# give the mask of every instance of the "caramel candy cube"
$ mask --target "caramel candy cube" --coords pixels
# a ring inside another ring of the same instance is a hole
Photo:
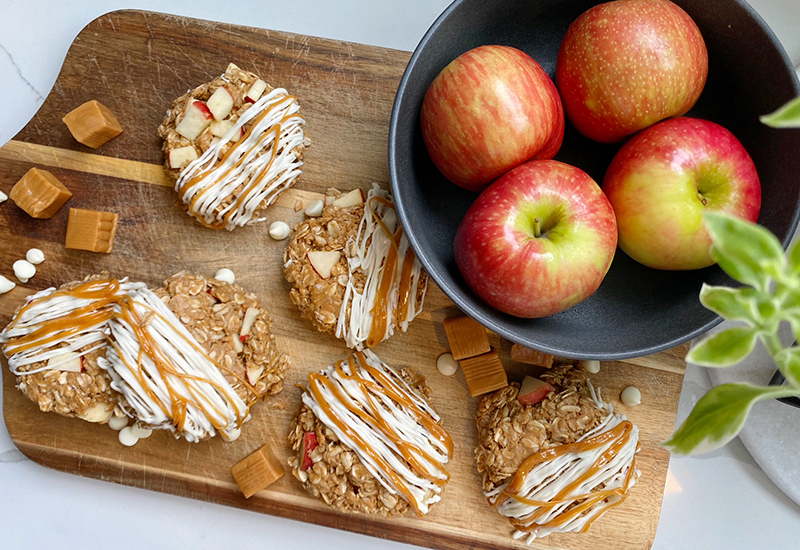
[[[511,350],[511,359],[518,362],[548,368],[552,368],[554,357],[552,355],[525,347],[518,344],[513,344]]]
[[[508,384],[506,372],[496,351],[493,350],[488,353],[475,357],[469,358],[459,361],[459,363],[465,376],[470,394],[474,397],[506,387]]]
[[[268,444],[266,444],[232,467],[230,471],[246,498],[249,498],[261,490],[272,484],[284,475],[284,469]]]
[[[32,217],[39,219],[48,219],[53,217],[56,213],[73,194],[54,176],[48,171],[31,168],[14,186],[10,192],[10,197],[18,206]]]
[[[91,100],[70,111],[62,120],[67,126],[70,132],[78,142],[95,149],[99,147],[122,132],[122,127],[111,111],[106,107],[95,100]]]
[[[111,253],[118,223],[118,214],[109,212],[98,211],[70,208],[65,247],[69,249],[85,250],[95,252]]]
[[[476,321],[469,317],[465,316],[453,317],[444,319],[444,326],[451,349],[452,356],[457,360],[478,356],[490,352],[491,348],[485,328]]]

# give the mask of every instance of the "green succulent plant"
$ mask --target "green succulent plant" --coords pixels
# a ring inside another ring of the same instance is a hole
[[[698,401],[688,417],[663,446],[678,454],[697,454],[721,448],[739,433],[753,405],[761,400],[794,396],[800,396],[800,346],[783,347],[777,335],[779,326],[784,322],[790,325],[796,339],[800,339],[800,247],[796,243],[785,254],[778,239],[764,227],[720,213],[710,212],[703,216],[713,242],[711,256],[729,276],[744,285],[738,288],[703,285],[700,294],[700,303],[725,319],[739,322],[739,326],[732,327],[705,338],[694,346],[686,358],[688,362],[707,367],[728,367],[745,359],[752,351],[758,341],[762,342],[786,380],[788,385],[761,387],[746,383],[727,383],[714,388]]]
[[[760,117],[760,121],[766,125],[775,128],[796,128],[800,127],[800,97],[790,101],[774,112]]]

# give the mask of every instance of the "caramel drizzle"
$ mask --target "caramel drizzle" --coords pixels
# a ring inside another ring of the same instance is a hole
[[[399,385],[392,381],[376,368],[368,364],[362,352],[356,350],[355,354],[358,358],[361,365],[380,384],[377,385],[368,380],[361,378],[364,384],[369,386],[373,391],[387,395],[390,399],[403,405],[414,417],[420,423],[439,441],[445,446],[448,456],[452,456],[454,449],[452,439],[444,429],[431,414],[419,407],[408,394]],[[393,373],[401,381],[405,384],[399,376]],[[442,473],[447,473],[442,467]]]
[[[14,342],[7,345],[5,350],[8,355],[16,354],[52,344],[106,323],[112,317],[112,309],[117,300],[120,284],[117,280],[110,279],[84,282],[69,290],[55,291],[46,296],[33,300],[24,305],[15,316],[14,320],[6,330],[12,329],[23,317],[25,313],[31,310],[34,306],[59,297],[69,297],[80,299],[92,300],[92,302],[59,317],[41,322],[33,331],[17,338]]]
[[[389,312],[389,296],[395,280],[399,249],[404,230],[399,226],[393,234],[375,211],[372,205],[373,201],[380,203],[388,208],[395,209],[395,204],[382,196],[373,196],[367,202],[367,208],[370,214],[389,239],[391,247],[382,267],[383,271],[372,309],[372,321],[369,334],[366,342],[368,347],[373,347],[383,340],[386,334]],[[409,307],[409,297],[414,264],[416,258],[412,249],[408,245],[403,262],[398,295],[398,321],[403,322],[407,319]]]
[[[360,434],[340,419],[318,387],[323,386],[334,396],[337,402],[375,431],[382,434],[392,442],[415,474],[441,488],[449,478],[447,471],[435,458],[417,445],[404,440],[402,435],[385,420],[384,415],[388,413],[372,394],[385,396],[403,407],[439,441],[443,443],[447,451],[448,460],[453,455],[453,444],[451,438],[428,412],[419,407],[406,392],[377,369],[369,364],[362,353],[356,352],[357,365],[352,356],[347,359],[351,375],[343,371],[344,361],[339,361],[334,368],[335,373],[343,380],[355,382],[369,405],[372,415],[352,403],[324,373],[312,373],[308,375],[309,389],[318,405],[333,424],[355,442],[357,449],[369,456],[390,479],[393,485],[419,516],[423,514],[407,483],[378,452],[373,449]],[[440,475],[433,473],[420,461],[419,456],[423,457]],[[359,366],[373,377],[374,381],[359,375]]]
[[[272,168],[281,147],[280,141],[283,133],[283,125],[293,118],[301,118],[298,113],[285,114],[280,121],[267,128],[252,146],[242,152],[242,147],[257,126],[270,114],[281,109],[288,109],[298,98],[287,94],[271,105],[253,120],[249,128],[225,154],[184,183],[178,182],[177,186],[183,203],[187,205],[187,197],[195,187],[201,184],[205,186],[196,193],[188,203],[188,212],[204,226],[215,229],[221,229],[228,225],[232,216],[236,214],[241,205],[249,200],[258,189],[260,184]],[[226,212],[222,218],[209,223],[197,208],[197,203],[213,188],[214,184],[222,182],[243,165],[254,160],[270,140],[273,137],[269,163],[259,170],[259,174],[255,177],[249,176],[250,180],[234,202],[226,208]],[[232,156],[240,153],[238,160],[222,174],[212,181],[208,181],[212,173],[227,162]]]
[[[606,511],[624,501],[631,484],[636,467],[634,458],[629,466],[622,488],[592,491],[588,494],[568,496],[607,464],[628,444],[633,428],[632,423],[626,420],[609,430],[580,442],[562,445],[531,455],[520,466],[505,489],[500,494],[518,502],[539,508],[538,510],[523,519],[509,518],[511,524],[519,532],[528,533],[545,528],[559,528],[588,511],[597,504],[613,495],[621,497],[618,501],[607,505],[602,512],[587,521],[581,532],[588,530],[592,523]],[[548,501],[540,501],[527,498],[517,494],[524,486],[528,477],[536,466],[565,455],[583,453],[601,448],[611,442],[611,445],[595,461],[589,469]],[[544,516],[557,506],[568,503],[582,501],[582,503],[559,514],[546,523],[539,524],[535,521]],[[495,506],[500,505],[500,500],[496,499],[491,503]]]
[[[155,341],[146,327],[145,319],[135,310],[134,300],[129,296],[124,296],[120,301],[120,311],[116,313],[116,317],[126,322],[139,343],[139,349],[136,368],[132,368],[127,362],[118,347],[114,345],[120,359],[124,362],[146,393],[159,407],[166,416],[172,419],[176,427],[181,431],[185,430],[188,406],[192,406],[203,412],[208,419],[217,430],[221,431],[228,426],[220,422],[215,418],[225,418],[225,413],[214,405],[211,401],[188,382],[192,381],[210,385],[218,395],[222,396],[234,411],[237,419],[236,428],[240,427],[247,417],[248,409],[241,410],[223,386],[207,378],[177,371]],[[153,362],[164,382],[170,398],[171,410],[167,409],[149,385],[150,376],[143,369],[145,355]],[[143,307],[151,314],[165,323],[198,353],[222,371],[232,375],[231,371],[216,362],[196,343],[182,335],[178,329],[167,319],[146,304],[140,302],[139,305]],[[176,389],[171,379],[180,381],[191,397],[187,397]],[[209,407],[214,415],[208,414]]]
[[[55,291],[48,295],[30,301],[21,308],[7,330],[13,328],[31,308],[46,301],[65,296],[93,301],[59,317],[41,322],[30,333],[20,336],[4,350],[10,355],[53,344],[95,327],[102,327],[113,318],[126,322],[139,344],[139,349],[136,367],[130,365],[121,350],[113,340],[108,339],[122,362],[126,365],[143,389],[145,393],[182,432],[186,426],[188,406],[192,406],[203,412],[214,427],[220,431],[227,426],[215,419],[225,417],[225,413],[188,382],[208,383],[218,395],[224,397],[236,416],[237,428],[247,419],[249,408],[246,403],[243,411],[229,394],[238,395],[231,386],[229,390],[214,381],[204,377],[177,371],[149,332],[146,327],[153,320],[142,316],[135,310],[134,300],[127,293],[120,293],[121,282],[113,278],[83,282],[68,290]],[[151,315],[162,321],[189,346],[223,373],[235,379],[257,398],[257,392],[246,380],[209,356],[202,347],[192,339],[186,338],[171,321],[146,304],[138,302]],[[150,386],[150,377],[144,370],[144,356],[151,358],[165,384],[171,401],[168,409]],[[172,381],[178,381],[186,389],[187,396],[178,391]]]

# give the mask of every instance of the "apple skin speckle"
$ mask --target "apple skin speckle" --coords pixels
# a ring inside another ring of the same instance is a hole
[[[761,205],[761,186],[755,165],[744,147],[732,133],[716,123],[695,118],[681,117],[660,122],[634,136],[618,151],[606,173],[602,188],[614,208],[618,223],[620,248],[637,261],[654,269],[677,270],[697,269],[714,264],[710,254],[711,240],[702,222],[702,213],[708,210],[720,211],[753,222],[758,219]]]
[[[598,142],[612,143],[666,118],[684,115],[695,104],[705,84],[708,71],[708,54],[703,38],[697,26],[687,13],[668,0],[617,0],[592,7],[571,24],[562,42],[557,60],[556,79],[568,120],[584,135]]]
[[[511,47],[491,45],[477,47],[461,55],[442,70],[426,92],[421,111],[421,122],[423,138],[430,157],[439,170],[452,182],[470,191],[480,191],[509,170],[532,158],[552,158],[558,151],[563,140],[565,126],[563,107],[554,83],[537,62],[526,53]]]
[[[617,225],[612,207],[598,185],[581,169],[553,160],[534,160],[521,165],[500,178],[480,195],[467,212],[456,234],[454,246],[456,264],[469,287],[485,302],[498,310],[523,318],[544,317],[564,310],[584,300],[596,291],[610,267],[617,246]],[[538,238],[534,234],[531,223],[536,217],[540,218],[542,232]]]

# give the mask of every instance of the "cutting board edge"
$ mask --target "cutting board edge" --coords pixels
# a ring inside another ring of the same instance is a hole
[[[198,477],[174,472],[163,478],[165,482],[158,488],[136,482],[129,473],[142,473],[145,468],[135,463],[117,463],[103,462],[105,470],[101,471],[90,468],[81,468],[82,458],[80,454],[28,443],[12,438],[12,442],[23,455],[39,466],[78,477],[113,483],[118,485],[250,511],[297,522],[299,526],[308,523],[323,527],[342,530],[374,538],[439,550],[462,550],[466,547],[472,550],[498,550],[496,542],[451,534],[445,536],[440,532],[434,535],[427,529],[419,528],[408,522],[388,519],[359,513],[349,514],[326,509],[326,513],[317,513],[300,503],[293,503],[286,499],[270,498],[269,493],[247,499],[240,495],[234,482],[227,483],[220,481],[215,483],[201,482]],[[560,547],[544,546],[535,543],[527,547],[533,550],[561,550]],[[649,550],[654,542],[651,538],[642,549]],[[218,494],[213,488],[222,488]]]
[[[8,401],[4,400],[4,421],[15,446],[35,464],[58,471],[80,476],[148,490],[269,514],[278,517],[330,527],[409,544],[420,544],[422,539],[428,547],[445,550],[460,550],[466,547],[484,550],[498,547],[487,541],[466,537],[447,537],[401,522],[392,527],[390,522],[360,514],[351,515],[338,513],[318,514],[313,509],[266,497],[251,501],[243,500],[234,483],[201,481],[195,476],[173,472],[160,489],[136,482],[134,475],[125,476],[126,471],[132,474],[144,468],[139,464],[120,462],[98,459],[107,470],[81,468],[82,456],[78,453],[26,441],[13,435],[5,413]],[[129,9],[108,11],[90,21],[78,32],[67,50],[58,75],[39,109],[51,98],[65,68],[65,62],[79,39],[104,19],[116,15],[133,14],[144,17],[152,15],[195,23],[204,26],[222,26],[260,31],[266,29],[224,22],[220,23],[168,13]],[[307,37],[333,44],[352,44],[345,41],[322,37],[313,37],[289,31],[275,31],[285,35]],[[653,370],[663,370],[679,374],[678,370],[634,363],[632,361],[623,362]],[[12,140],[17,140],[19,136],[35,118],[37,112]],[[409,52],[379,47],[384,50],[409,56]],[[651,511],[660,517],[663,499],[658,502],[658,509]],[[529,548],[554,548],[535,543]],[[654,536],[645,542],[647,548],[652,547]],[[226,489],[217,493],[212,490],[217,487]],[[9,374],[4,366],[4,377]],[[369,524],[364,520],[372,520]]]

